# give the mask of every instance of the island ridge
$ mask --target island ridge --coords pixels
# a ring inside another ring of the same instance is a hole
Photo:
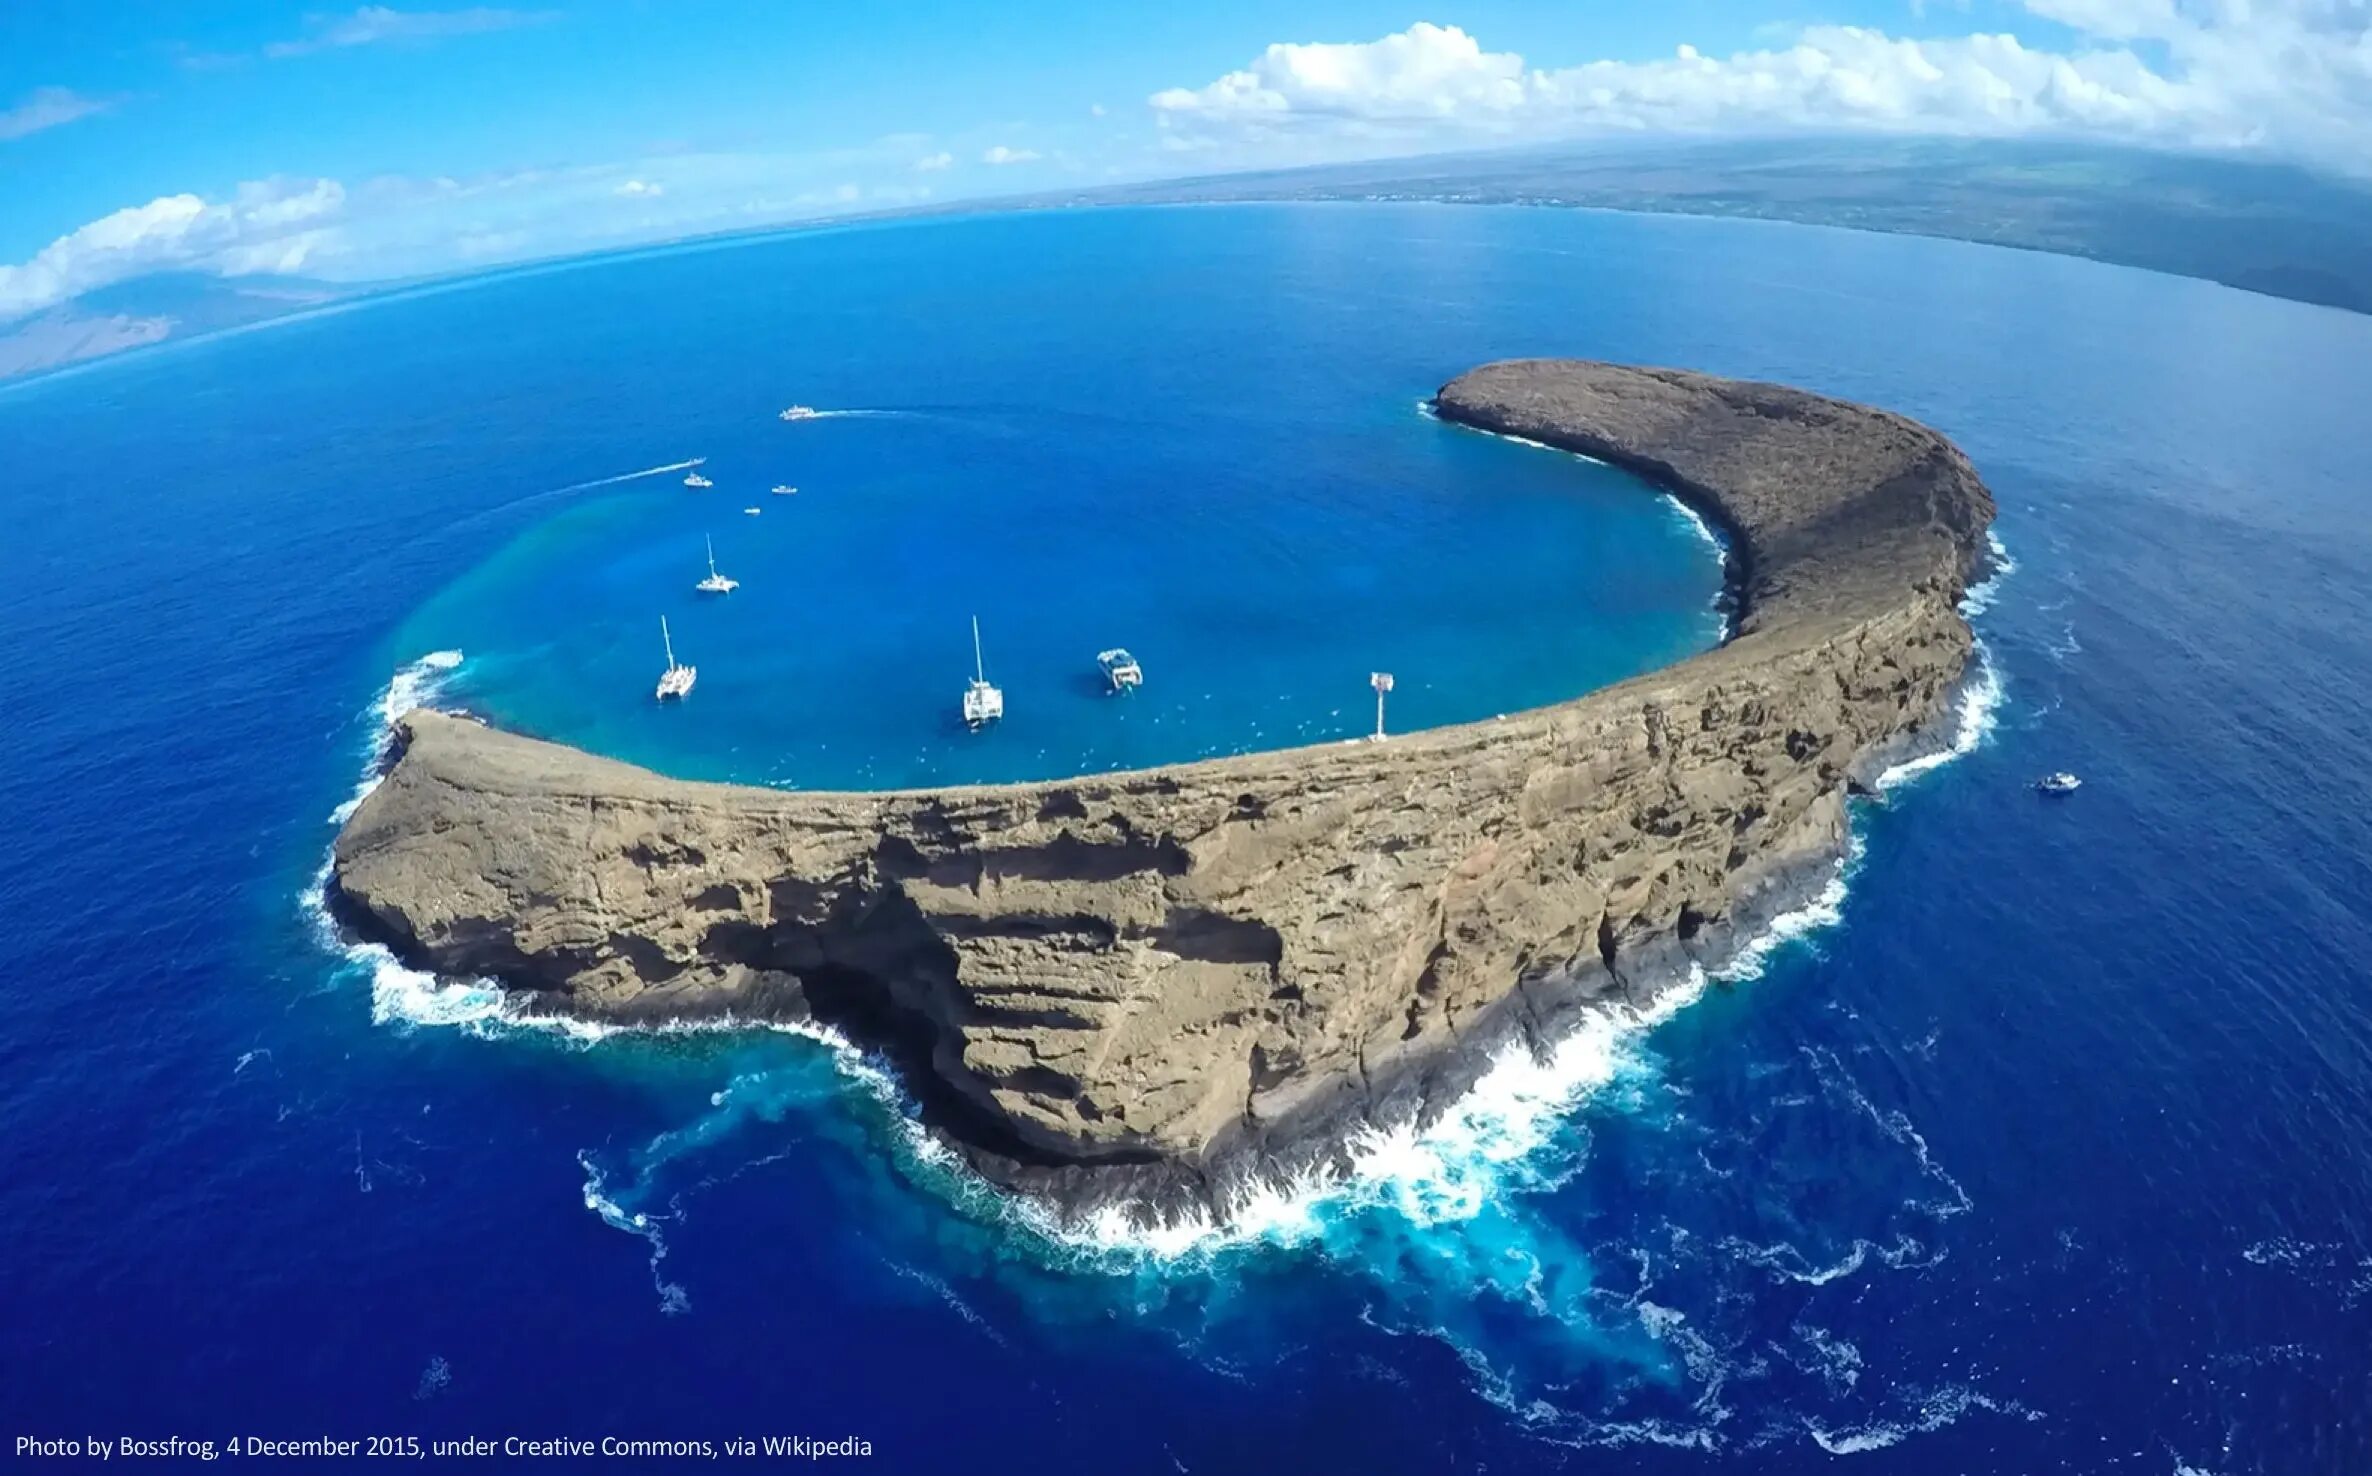
[[[1353,1131],[1438,1110],[1513,1042],[1544,1048],[1598,1001],[1643,1002],[1699,967],[1716,968],[1828,877],[1846,845],[1846,798],[1876,767],[1927,740],[1966,675],[1974,639],[1957,606],[1983,562],[1994,502],[1965,456],[1941,435],[1901,416],[1777,386],[1575,360],[1487,364],[1441,388],[1442,418],[1603,458],[1685,499],[1727,535],[1735,621],[1725,644],[1650,674],[1543,709],[1371,743],[1344,743],[1052,782],[881,793],[803,793],[681,781],[432,710],[400,719],[393,766],[337,836],[329,895],[342,921],[420,968],[497,980],[544,1010],[626,1023],[716,1017],[821,1021],[895,1064],[926,1125],[988,1178],[1077,1212],[1117,1201],[1153,1213],[1191,1202],[1222,1206],[1247,1181],[1339,1161]]]

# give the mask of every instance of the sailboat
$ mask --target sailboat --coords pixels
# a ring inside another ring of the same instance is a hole
[[[968,728],[976,732],[989,723],[1001,719],[1004,711],[1004,700],[1000,689],[985,681],[978,622],[974,615],[972,625],[975,650],[975,678],[968,686],[963,698],[962,709],[964,720]]]
[[[692,690],[697,677],[697,668],[679,663],[673,655],[671,637],[664,615],[662,621],[663,644],[666,650],[668,664],[657,684],[656,697],[662,701],[682,698]]]
[[[708,575],[696,584],[695,589],[704,594],[728,594],[738,587],[737,581],[718,572],[715,565],[712,540],[704,537],[707,548]]]

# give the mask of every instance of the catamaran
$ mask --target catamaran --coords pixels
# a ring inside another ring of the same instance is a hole
[[[707,548],[708,575],[696,584],[695,589],[704,594],[728,594],[738,587],[738,581],[723,575],[716,569],[713,551],[713,541],[704,537]]]
[[[1113,648],[1098,653],[1097,661],[1115,693],[1124,692],[1141,686],[1144,679],[1141,666],[1125,648]]]
[[[975,732],[1003,716],[1004,700],[1000,689],[988,683],[985,679],[977,617],[973,616],[972,623],[975,651],[976,674],[963,696],[962,711],[966,726]]]
[[[819,412],[812,407],[801,404],[794,404],[781,411],[778,418],[787,423],[819,417]]]
[[[663,615],[662,631],[668,664],[656,686],[656,698],[661,701],[684,698],[692,689],[697,679],[697,667],[679,663],[673,655],[671,637]]]

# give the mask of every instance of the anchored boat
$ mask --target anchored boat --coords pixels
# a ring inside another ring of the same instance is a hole
[[[2032,786],[2036,791],[2047,796],[2064,796],[2076,792],[2082,785],[2079,777],[2068,771],[2059,771],[2047,775],[2035,781]]]
[[[1141,666],[1125,648],[1112,648],[1098,653],[1098,663],[1115,693],[1132,690],[1142,685],[1144,679]]]
[[[657,684],[656,697],[661,701],[684,698],[692,689],[697,679],[697,667],[679,663],[673,655],[671,637],[664,615],[662,621],[663,644],[667,654],[667,666]]]
[[[694,586],[700,592],[706,594],[728,594],[738,587],[738,581],[723,575],[716,569],[713,551],[713,541],[704,537],[707,548],[708,574]]]
[[[963,696],[962,711],[966,726],[975,732],[1004,715],[1004,700],[1000,689],[985,681],[978,622],[975,615],[972,620],[976,673]]]

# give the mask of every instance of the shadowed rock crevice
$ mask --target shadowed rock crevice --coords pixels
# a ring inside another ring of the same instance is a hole
[[[401,720],[394,766],[338,836],[331,888],[342,919],[418,966],[495,978],[553,1010],[627,1022],[729,1014],[827,1023],[891,1063],[931,1127],[992,1178],[1073,1205],[1206,1198],[1238,1179],[1338,1156],[1347,1131],[1438,1109],[1510,1042],[1544,1047],[1604,998],[1643,1001],[1693,964],[1714,966],[1825,881],[1844,846],[1847,787],[1920,738],[1962,681],[1973,639],[1956,606],[1981,558],[1993,501],[1956,447],[1905,418],[1776,386],[1565,360],[1486,365],[1441,389],[1441,418],[1583,452],[1643,473],[1727,531],[1734,635],[1724,646],[1600,692],[1489,723],[1054,783],[873,794],[787,792],[683,782],[432,711]]]

